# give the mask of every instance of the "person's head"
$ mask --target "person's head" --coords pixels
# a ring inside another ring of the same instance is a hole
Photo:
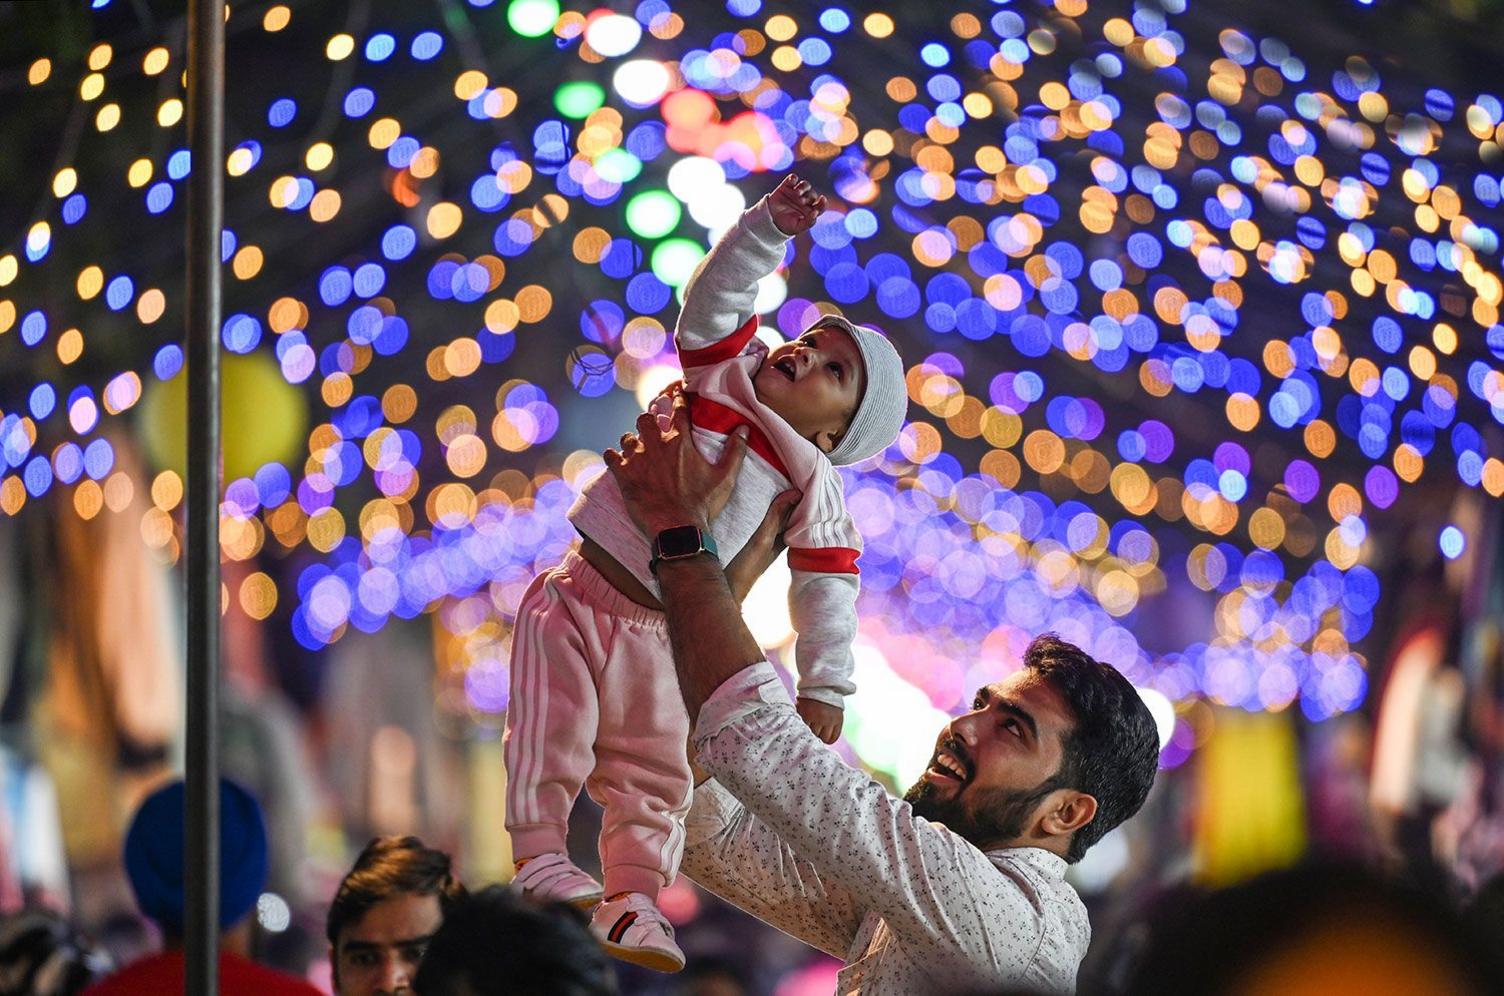
[[[186,791],[184,781],[176,780],[151,793],[135,812],[126,835],[123,857],[127,876],[141,912],[156,923],[171,940],[182,936],[185,922],[185,829]],[[261,809],[255,798],[244,788],[226,779],[219,780],[220,809],[219,834],[220,867],[219,923],[222,930],[229,932],[247,920],[263,890],[268,872],[268,842]]]
[[[452,873],[449,855],[426,846],[415,836],[388,836],[373,839],[363,850],[337,890],[326,919],[335,992],[343,996],[382,996],[412,992],[413,980],[427,946],[456,901],[464,895],[464,888]]]
[[[1024,667],[1004,680],[978,690],[971,710],[943,727],[930,766],[905,795],[917,815],[942,823],[978,847],[1033,846],[1049,849],[1075,863],[1093,843],[1138,811],[1148,793],[1157,769],[1159,745],[1155,722],[1135,689],[1119,672],[1053,635],[1037,637],[1024,652]]]
[[[1234,886],[1189,898],[1174,894],[1150,912],[1150,940],[1126,991],[1133,996],[1253,996],[1264,993],[1300,996],[1344,992],[1455,996],[1500,992],[1502,982],[1493,934],[1475,932],[1447,902],[1423,890],[1352,866],[1309,863],[1265,874]]]
[[[499,886],[491,886],[468,896],[455,904],[431,942],[415,982],[414,989],[419,996],[612,996],[618,991],[610,961],[575,909],[563,904],[536,905]]]
[[[875,330],[853,324],[837,316],[823,316],[798,338],[771,349],[754,377],[757,398],[828,455],[834,465],[854,464],[878,453],[892,443],[902,426],[907,400],[902,360],[891,342]]]

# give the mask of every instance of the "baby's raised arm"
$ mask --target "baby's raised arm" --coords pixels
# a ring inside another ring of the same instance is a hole
[[[684,303],[675,328],[675,339],[684,360],[692,359],[682,354],[704,350],[741,331],[753,316],[758,281],[776,269],[783,260],[787,239],[811,228],[824,206],[825,197],[816,193],[809,183],[791,174],[769,195],[747,210],[704,257],[685,287]],[[705,356],[705,360],[725,359],[716,351],[716,356]]]

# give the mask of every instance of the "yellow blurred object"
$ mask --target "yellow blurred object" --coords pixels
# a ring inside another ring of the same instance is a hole
[[[225,483],[254,474],[264,463],[289,460],[295,456],[307,433],[308,406],[301,390],[285,381],[275,361],[263,353],[225,354],[221,357],[223,476]],[[187,371],[167,381],[151,381],[140,406],[142,431],[148,454],[156,467],[186,475],[186,389]]]
[[[1225,886],[1268,870],[1287,866],[1301,857],[1305,847],[1304,805],[1299,770],[1299,755],[1291,713],[1250,713],[1236,709],[1217,709],[1215,716],[1215,731],[1197,754],[1197,807],[1193,842],[1198,881],[1211,886]]]

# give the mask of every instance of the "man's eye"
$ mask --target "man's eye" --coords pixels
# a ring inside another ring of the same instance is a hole
[[[361,952],[348,956],[352,964],[358,967],[369,967],[377,963],[377,958],[375,954],[371,952]]]
[[[983,708],[985,704],[984,695],[978,694],[974,699],[972,706],[973,710],[979,710]]]
[[[1012,732],[1016,736],[1022,737],[1022,725],[1015,719],[1010,718],[1004,724],[1005,728]]]
[[[840,364],[832,362],[828,366],[838,380],[843,380],[844,371]]]
[[[413,945],[403,949],[404,958],[409,962],[414,963],[420,962],[426,951],[426,945]]]

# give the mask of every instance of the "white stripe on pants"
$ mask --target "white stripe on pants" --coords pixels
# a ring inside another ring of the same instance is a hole
[[[606,892],[639,891],[654,895],[675,876],[684,844],[683,820],[690,803],[692,780],[685,753],[689,724],[674,669],[662,613],[641,607],[623,596],[573,550],[561,565],[535,578],[521,602],[513,635],[505,752],[508,777],[506,823],[517,859],[553,851],[564,852],[568,815],[582,785],[605,810],[599,845]]]

